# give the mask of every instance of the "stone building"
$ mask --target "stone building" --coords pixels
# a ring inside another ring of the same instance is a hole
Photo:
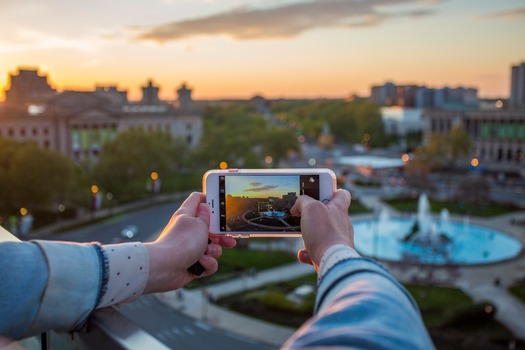
[[[47,82],[47,78],[38,74],[36,70],[31,72],[25,71],[10,76],[11,81],[10,88],[6,92],[6,103],[0,107],[0,136],[22,142],[33,141],[43,147],[55,150],[78,162],[86,160],[97,160],[103,142],[114,138],[119,132],[132,128],[143,128],[147,130],[161,130],[169,132],[172,136],[183,139],[192,149],[199,144],[202,133],[202,115],[191,108],[191,90],[184,85],[180,90],[183,94],[183,109],[160,100],[158,96],[159,88],[150,80],[143,89],[143,99],[137,103],[128,102],[126,91],[121,91],[114,87],[98,87],[93,91],[65,91],[57,94],[49,85],[46,89],[42,82]],[[35,87],[39,92],[34,94],[29,89],[36,80]]]
[[[518,173],[522,173],[525,168],[524,152],[525,148],[525,109],[519,110],[502,110],[495,110],[452,111],[448,110],[428,110],[424,112],[424,136],[426,140],[431,133],[447,134],[451,128],[457,125],[463,127],[471,139],[473,148],[472,152],[473,156],[478,158],[481,165],[487,170]]]

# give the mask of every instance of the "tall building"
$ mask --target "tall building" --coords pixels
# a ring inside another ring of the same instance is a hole
[[[511,91],[509,101],[510,106],[514,108],[525,108],[525,61],[520,64],[511,67]]]

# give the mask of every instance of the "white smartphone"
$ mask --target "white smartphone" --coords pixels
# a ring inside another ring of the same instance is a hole
[[[336,176],[331,169],[242,169],[210,170],[203,175],[203,189],[211,213],[210,224],[210,234],[231,236],[244,238],[251,237],[278,237],[301,236],[300,217],[290,215],[290,209],[300,195],[304,194],[321,201],[326,201],[332,198],[336,190]]]

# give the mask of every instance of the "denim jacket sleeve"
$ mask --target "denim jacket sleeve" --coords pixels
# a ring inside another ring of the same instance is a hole
[[[14,339],[18,339],[37,334],[50,329],[65,331],[73,330],[81,326],[95,307],[100,296],[103,271],[102,253],[98,244],[74,244],[39,241],[32,242],[12,242],[0,243],[0,279],[2,283],[0,290],[0,335]]]
[[[417,305],[405,288],[399,284],[389,272],[380,265],[371,260],[357,257],[345,259],[337,263],[324,273],[320,282],[316,300],[315,315],[294,334],[283,347],[284,349],[323,348],[332,346],[336,348],[371,349],[434,349],[434,346],[424,325]]]

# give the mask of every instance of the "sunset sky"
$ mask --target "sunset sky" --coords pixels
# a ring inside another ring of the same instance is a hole
[[[219,98],[248,98],[258,93],[268,98],[283,97],[346,97],[352,94],[369,95],[370,85],[379,85],[389,80],[399,84],[423,84],[431,87],[454,86],[477,86],[480,97],[507,97],[510,90],[510,66],[525,61],[525,0],[222,0],[99,0],[81,1],[59,0],[0,0],[0,101],[8,81],[7,76],[19,67],[38,67],[58,90],[71,89],[88,90],[99,84],[115,84],[128,91],[131,99],[140,99],[140,87],[150,78],[161,87],[161,98],[174,100],[174,90],[184,82],[194,89],[194,99]]]
[[[292,192],[299,194],[300,190],[300,180],[299,176],[226,176],[226,180],[225,184],[226,194],[236,197],[245,196],[251,198],[259,198],[276,197],[280,198],[287,193]]]

